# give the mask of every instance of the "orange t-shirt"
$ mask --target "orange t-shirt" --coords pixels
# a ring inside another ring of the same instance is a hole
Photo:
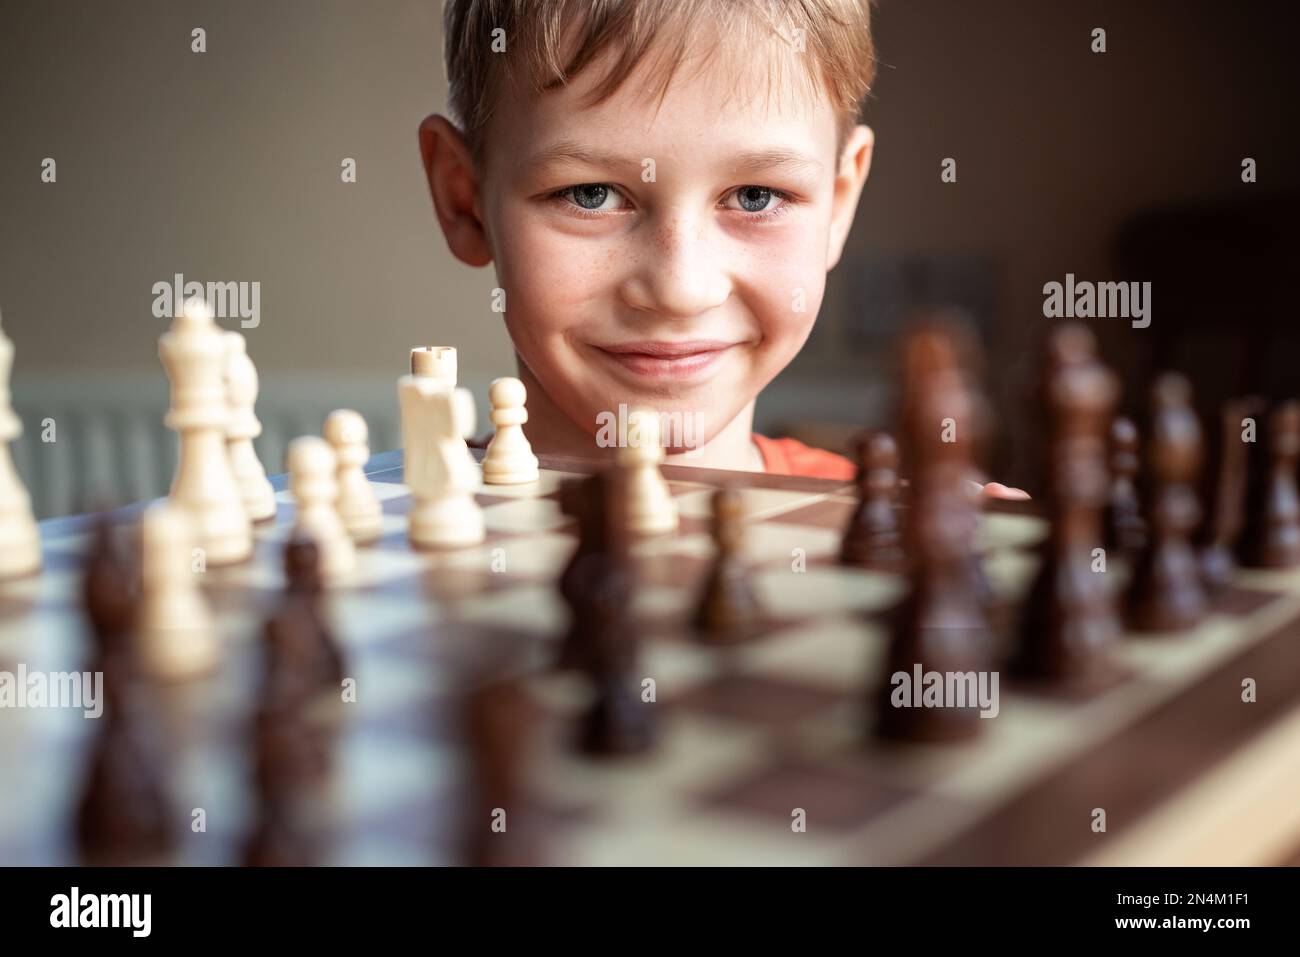
[[[773,439],[755,433],[752,438],[762,454],[766,471],[771,474],[825,478],[849,481],[854,479],[857,470],[849,459],[826,450],[810,447],[792,438]]]

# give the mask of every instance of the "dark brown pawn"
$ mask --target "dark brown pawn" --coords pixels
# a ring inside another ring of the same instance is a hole
[[[581,654],[593,691],[593,700],[580,720],[579,747],[584,752],[602,757],[642,752],[652,746],[655,735],[652,711],[654,705],[641,700],[636,625],[629,612],[636,578],[631,561],[627,500],[627,474],[616,466],[601,473],[605,550],[599,572],[585,581],[583,643]]]
[[[952,741],[977,735],[981,724],[977,707],[906,707],[895,701],[894,675],[912,676],[917,666],[924,672],[978,672],[990,669],[991,638],[985,608],[984,586],[975,563],[973,543],[979,509],[967,483],[973,467],[972,452],[978,433],[978,399],[963,378],[951,338],[939,327],[912,334],[905,345],[903,402],[901,420],[905,457],[912,467],[912,492],[904,527],[904,545],[909,564],[910,592],[894,616],[882,683],[874,690],[877,734],[888,739],[908,741]],[[943,420],[955,420],[959,442],[943,442]]]
[[[82,583],[82,603],[90,627],[92,648],[91,654],[92,670],[104,672],[108,694],[123,692],[135,673],[133,641],[134,623],[139,600],[140,578],[139,569],[118,542],[114,525],[105,515],[96,520],[91,546],[85,561]]]
[[[174,810],[163,785],[164,767],[145,723],[109,702],[102,717],[77,813],[77,839],[82,862],[94,866],[127,866],[159,862],[174,847]]]
[[[1119,390],[1117,378],[1097,360],[1095,338],[1086,328],[1072,324],[1061,328],[1050,338],[1048,367],[1052,370],[1040,390],[1049,424],[1046,460],[1051,531],[1040,568],[1025,605],[1011,669],[1015,675],[1067,687],[1090,688],[1103,683],[1114,674],[1111,653],[1123,630],[1107,576],[1094,570],[1092,553],[1102,540],[1101,514],[1108,495],[1107,428]]]
[[[328,692],[338,694],[341,666],[336,644],[322,618],[319,606],[320,579],[318,546],[309,539],[299,537],[286,544],[284,551],[286,589],[277,608],[263,625],[262,668],[257,704],[252,719],[255,785],[262,800],[272,800],[272,792],[296,792],[303,785],[320,777],[329,767],[329,729],[312,706]]]
[[[1148,544],[1137,563],[1126,597],[1126,617],[1129,627],[1144,632],[1171,632],[1187,629],[1200,622],[1207,607],[1198,562],[1189,539],[1201,516],[1194,489],[1202,454],[1201,428],[1190,404],[1191,390],[1187,379],[1177,374],[1165,374],[1158,379],[1152,388],[1152,415],[1146,462],[1151,484],[1147,510]]]
[[[1203,470],[1203,499],[1209,505],[1195,540],[1198,547],[1203,581],[1208,589],[1215,592],[1226,586],[1236,566],[1234,550],[1243,525],[1248,465],[1247,445],[1243,440],[1244,420],[1248,417],[1257,418],[1262,408],[1262,400],[1251,397],[1228,400],[1222,408],[1210,458],[1215,467]]]
[[[242,863],[246,866],[312,866],[319,863],[320,845],[312,802],[313,789],[329,764],[324,729],[310,718],[306,703],[311,697],[305,682],[301,701],[289,696],[264,702],[254,713],[252,733],[253,789],[256,806],[254,825],[244,847]]]
[[[471,866],[534,866],[542,863],[540,833],[528,788],[528,762],[531,733],[537,718],[533,705],[517,682],[505,681],[475,689],[466,695],[462,707],[465,743],[468,751],[469,783],[464,830],[464,862]]]
[[[1111,478],[1104,518],[1104,546],[1109,554],[1117,554],[1132,558],[1139,554],[1146,545],[1147,529],[1142,514],[1137,482],[1140,465],[1140,438],[1136,425],[1128,417],[1116,416],[1110,427],[1109,454]]]
[[[1297,461],[1300,457],[1300,402],[1289,401],[1277,407],[1268,418],[1265,435],[1250,446],[1249,487],[1245,524],[1239,543],[1239,558],[1244,566],[1256,568],[1289,568],[1300,564],[1300,496],[1297,492]]]
[[[577,521],[578,529],[578,543],[558,582],[558,588],[569,611],[569,625],[561,641],[555,665],[559,669],[581,668],[585,666],[584,651],[591,643],[586,633],[591,627],[590,597],[602,571],[606,542],[604,486],[599,474],[580,478],[569,478],[562,482],[559,495],[561,512]]]
[[[92,669],[104,673],[105,711],[97,723],[96,736],[76,815],[76,834],[82,862],[93,865],[129,865],[156,862],[174,846],[173,811],[164,786],[165,772],[159,744],[152,735],[154,725],[142,711],[145,699],[137,696],[133,685],[132,650],[134,616],[138,597],[138,573],[116,542],[113,526],[105,517],[98,520],[83,579],[83,598],[94,644]]]
[[[312,708],[328,687],[338,691],[342,671],[341,656],[319,608],[321,584],[318,546],[309,538],[297,537],[286,544],[283,555],[286,587],[279,604],[263,627],[261,684],[251,726],[253,791],[257,804],[255,823],[244,846],[242,863],[248,866],[308,866],[318,863],[319,843],[315,835],[311,799],[312,789],[329,768],[329,730]]]
[[[704,642],[726,644],[744,640],[751,636],[762,614],[761,607],[753,589],[742,551],[744,536],[744,511],[740,493],[732,489],[717,489],[712,496],[712,535],[716,549],[716,556],[696,609],[694,624]]]
[[[260,795],[255,825],[244,846],[241,865],[248,867],[307,867],[320,865],[319,847],[302,822],[303,815],[295,808],[293,799],[279,791]]]
[[[320,574],[318,545],[307,537],[296,537],[285,545],[283,556],[286,586],[277,608],[264,624],[264,646],[265,658],[263,706],[279,708],[282,699],[292,705],[303,704],[310,695],[323,691],[339,692],[344,670],[342,653],[321,609],[322,580]]]
[[[892,436],[885,432],[877,432],[859,438],[856,449],[858,466],[857,479],[858,502],[846,528],[842,541],[840,559],[843,564],[869,568],[892,569],[899,567],[903,559],[900,528],[895,509],[895,502],[899,486],[898,466],[899,458],[897,446]]]

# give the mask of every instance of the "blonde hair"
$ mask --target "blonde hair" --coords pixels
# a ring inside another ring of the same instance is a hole
[[[592,89],[591,105],[599,104],[614,94],[654,50],[653,74],[658,80],[658,95],[662,98],[691,44],[704,32],[699,24],[711,24],[716,38],[701,58],[705,64],[726,38],[779,40],[779,49],[809,58],[800,74],[830,101],[838,119],[838,153],[874,80],[876,65],[867,0],[444,0],[444,61],[449,85],[448,109],[464,134],[476,162],[481,160],[487,126],[496,104],[509,89],[535,96],[568,82],[608,51],[613,63]],[[776,55],[769,61],[778,71],[786,59]],[[493,50],[504,39],[504,53]]]

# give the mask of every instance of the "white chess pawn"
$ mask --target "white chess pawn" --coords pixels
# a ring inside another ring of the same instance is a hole
[[[230,466],[225,433],[229,413],[223,379],[225,342],[204,301],[196,298],[187,301],[183,311],[160,338],[159,353],[171,384],[172,405],[164,421],[167,427],[178,432],[180,440],[178,464],[170,492],[170,500],[188,510],[194,523],[196,536],[209,565],[225,565],[250,559],[253,543],[250,520]]]
[[[250,520],[260,523],[274,518],[276,511],[274,491],[257,456],[252,439],[261,434],[262,428],[255,414],[255,405],[259,387],[257,371],[247,352],[244,336],[240,332],[228,331],[223,334],[226,347],[224,371],[229,418],[226,427],[227,448],[232,471]]]
[[[476,465],[470,457],[464,436],[473,431],[475,418],[472,395],[465,389],[450,390],[437,379],[412,375],[400,378],[398,385],[402,422],[406,484],[410,487],[414,501],[409,516],[409,538],[416,548],[455,548],[481,543],[486,535],[482,510],[473,496],[479,479]]]
[[[329,444],[323,439],[313,436],[301,436],[290,441],[286,457],[290,478],[290,488],[296,502],[297,512],[294,534],[303,534],[317,542],[322,580],[327,584],[337,584],[347,578],[355,568],[356,558],[354,545],[343,524],[336,507],[338,492],[336,457]]]
[[[348,533],[357,544],[369,544],[380,537],[382,522],[382,509],[370,483],[362,469],[369,458],[368,429],[363,417],[353,410],[341,409],[331,412],[325,421],[324,436],[334,450],[338,464],[337,476],[339,487],[337,510]]]
[[[181,680],[207,674],[215,669],[220,659],[220,646],[208,606],[195,579],[193,526],[188,511],[166,501],[150,506],[143,514],[141,528],[143,556],[139,620],[141,662],[144,670],[152,676],[169,680]]]
[[[39,532],[33,515],[30,497],[19,477],[13,462],[9,444],[22,434],[22,423],[11,407],[9,383],[14,353],[12,342],[0,328],[0,580],[31,575],[41,569],[42,559]]]
[[[629,530],[633,535],[656,535],[675,531],[678,526],[678,513],[670,491],[659,467],[666,456],[660,441],[659,417],[653,410],[636,409],[628,414],[627,445],[617,450],[616,460],[619,466],[628,470],[628,496]]]
[[[518,378],[502,377],[492,382],[489,391],[489,400],[492,407],[491,419],[495,427],[495,432],[487,448],[482,464],[483,481],[488,484],[509,485],[536,481],[539,476],[538,461],[522,428],[522,424],[527,421],[526,388]]]

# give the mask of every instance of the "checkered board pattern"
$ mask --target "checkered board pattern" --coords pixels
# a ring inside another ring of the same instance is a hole
[[[944,746],[884,745],[869,735],[868,691],[877,686],[888,634],[881,615],[901,598],[906,583],[898,576],[840,567],[834,559],[854,498],[844,483],[667,468],[682,524],[678,533],[636,545],[640,582],[633,607],[641,644],[638,674],[655,679],[658,744],[644,756],[599,761],[576,754],[571,737],[587,691],[581,678],[547,669],[568,618],[554,583],[576,544],[573,525],[557,506],[562,468],[547,468],[532,486],[479,488],[488,534],[482,546],[435,554],[413,551],[406,540],[405,515],[411,502],[396,455],[377,456],[368,470],[385,511],[383,538],[360,552],[355,579],[330,593],[328,605],[358,697],[340,708],[333,770],[320,798],[330,824],[321,839],[326,863],[394,865],[455,863],[462,838],[466,756],[457,735],[453,691],[467,664],[490,659],[523,680],[539,714],[528,748],[529,801],[548,862],[574,864],[1066,863],[1114,850],[1120,863],[1162,863],[1153,859],[1125,860],[1122,839],[1140,832],[1230,755],[1239,754],[1300,700],[1300,573],[1242,572],[1201,627],[1177,638],[1131,635],[1119,652],[1125,678],[1092,698],[1065,698],[1002,682],[1000,711],[975,742]],[[254,702],[260,625],[281,589],[280,549],[294,522],[293,498],[281,490],[277,519],[258,529],[256,558],[246,565],[206,572],[206,588],[226,642],[225,666],[210,680],[150,691],[177,816],[176,864],[234,863],[251,822],[248,719]],[[95,722],[67,709],[0,710],[0,864],[62,864],[77,860],[69,830]],[[0,669],[57,672],[83,668],[86,639],[77,598],[86,524],[64,520],[43,528],[47,570],[0,589]],[[746,554],[768,617],[755,641],[729,650],[704,646],[685,627],[713,550],[706,521],[712,489],[723,478],[742,488],[748,518]],[[1009,616],[1031,579],[1046,524],[1029,513],[989,511],[979,535],[986,571]],[[1269,700],[1243,707],[1239,682],[1251,675]],[[1093,808],[1108,809],[1108,833],[1092,831]],[[205,811],[206,832],[190,829],[197,808]],[[791,827],[802,808],[805,830]]]

